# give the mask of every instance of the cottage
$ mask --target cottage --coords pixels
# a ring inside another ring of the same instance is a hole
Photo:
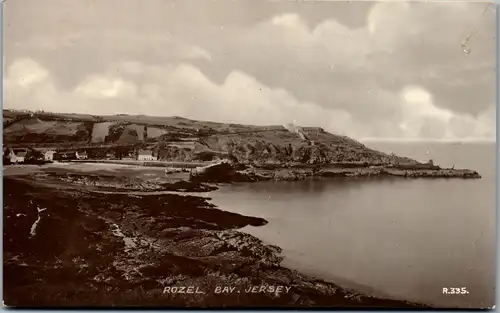
[[[86,151],[82,151],[84,152],[79,152],[77,156],[79,160],[83,160],[88,159],[88,155]]]
[[[24,163],[27,153],[27,151],[23,149],[10,149],[10,151],[8,155],[9,158],[11,163]]]
[[[43,153],[44,156],[44,160],[47,161],[53,161],[54,159],[54,154],[57,152],[53,150],[48,150]]]
[[[156,161],[157,159],[157,157],[153,156],[153,151],[151,150],[139,150],[137,156],[137,160],[142,161]]]
[[[57,152],[53,149],[47,148],[33,148],[35,158],[40,161],[48,161],[50,162],[54,160],[54,156],[56,153]]]

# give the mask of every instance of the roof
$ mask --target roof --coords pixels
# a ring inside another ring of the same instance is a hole
[[[69,150],[67,151],[60,151],[57,153],[62,154],[74,154],[78,152],[73,150]]]
[[[12,152],[15,156],[20,157],[24,157],[26,156],[28,151],[24,149],[11,149],[11,154]]]
[[[55,149],[45,148],[33,148],[33,150],[43,154],[46,153],[55,153],[56,151]]]

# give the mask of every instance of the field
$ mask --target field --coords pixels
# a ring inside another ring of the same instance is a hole
[[[280,125],[257,126],[221,123],[191,120],[180,117],[160,117],[123,115],[109,116],[73,115],[49,113],[35,113],[31,115],[26,113],[4,110],[4,117],[11,120],[4,124],[4,143],[8,145],[24,145],[37,147],[43,145],[72,145],[74,149],[92,144],[123,145],[136,148],[141,147],[155,150],[161,159],[172,161],[194,161],[199,159],[199,153],[210,152],[214,157],[231,154],[241,162],[247,163],[269,161],[285,164],[290,162],[313,163],[324,163],[344,161],[366,161],[372,163],[391,162],[395,161],[416,162],[409,159],[401,158],[369,149],[360,143],[347,137],[329,133],[320,128],[305,127],[299,132],[297,127],[292,130]]]

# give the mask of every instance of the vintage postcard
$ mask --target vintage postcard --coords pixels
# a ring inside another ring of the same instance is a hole
[[[495,307],[496,243],[496,4],[492,2],[449,1],[441,2],[370,1],[164,0],[3,0],[3,302],[6,307],[50,307],[54,308],[111,307],[206,308],[351,308],[484,309]]]

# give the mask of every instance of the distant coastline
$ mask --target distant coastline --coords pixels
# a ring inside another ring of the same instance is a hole
[[[360,138],[359,141],[365,143],[375,142],[376,143],[396,143],[400,144],[409,143],[432,143],[455,144],[496,144],[496,138],[463,138],[459,139],[455,138],[442,138],[438,139],[428,138],[388,138],[367,137],[363,138]]]

